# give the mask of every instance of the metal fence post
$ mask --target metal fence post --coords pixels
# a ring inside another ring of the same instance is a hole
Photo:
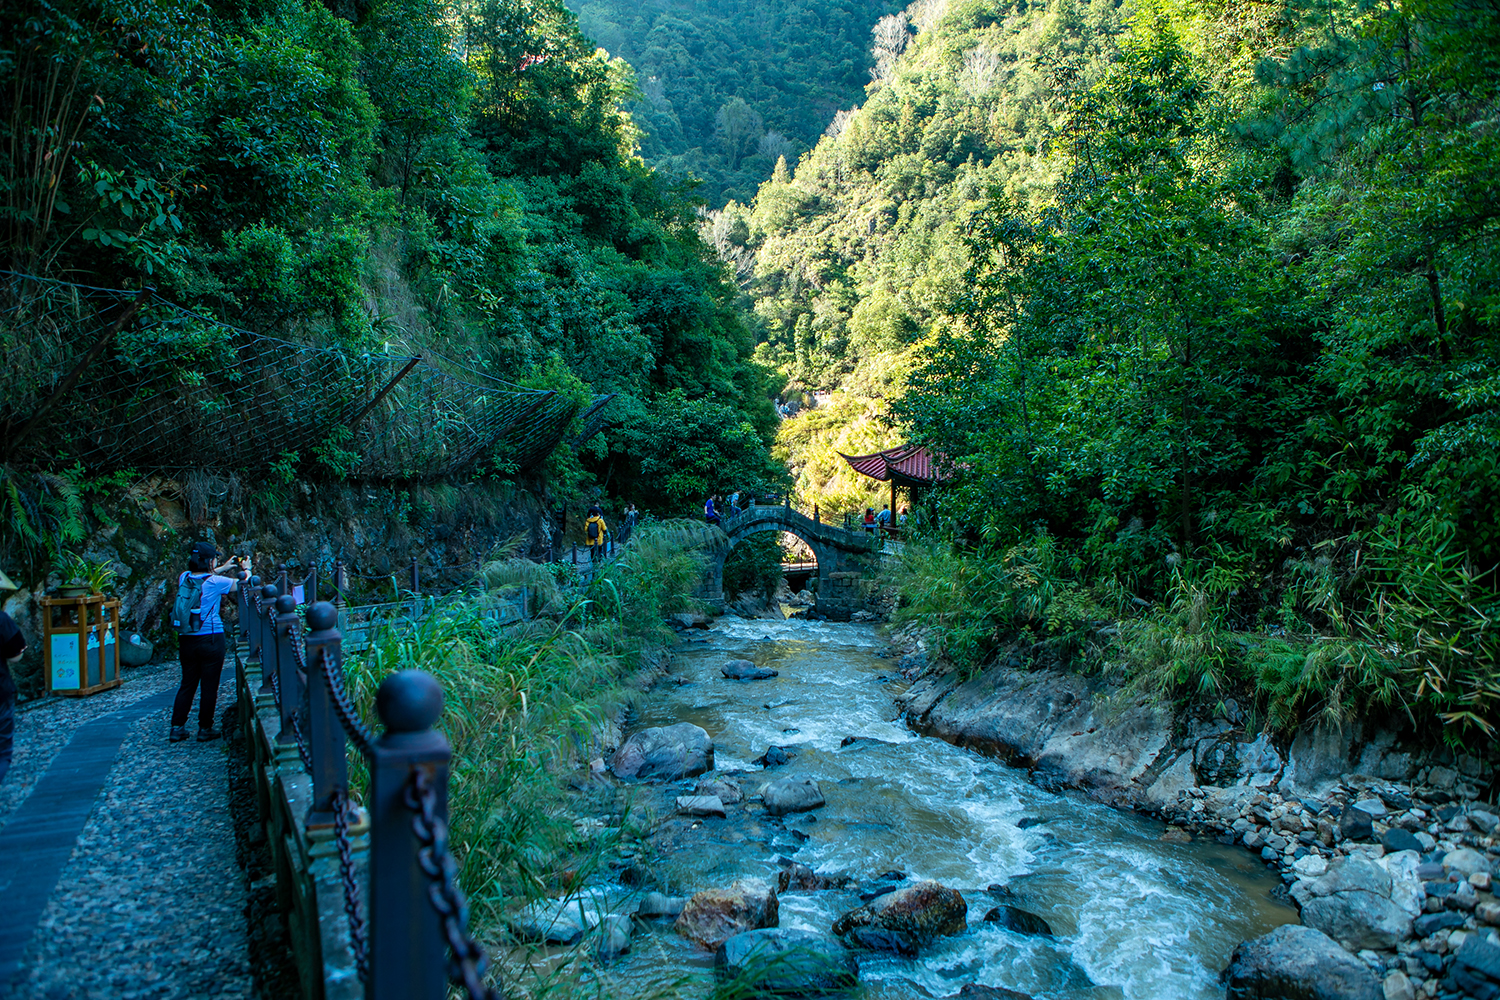
[[[434,813],[446,822],[448,770],[451,751],[445,736],[431,728],[443,710],[443,694],[436,680],[419,670],[402,670],[384,679],[377,692],[376,710],[387,730],[374,744],[370,770],[370,965],[366,1000],[439,1000],[446,996],[446,945],[430,892],[432,881],[416,861],[420,843],[413,829],[413,811],[406,801],[416,772],[424,771],[435,798]]]
[[[819,504],[815,501],[813,509],[813,519],[815,523],[821,523],[820,514],[820,509]]]
[[[255,612],[254,595],[262,584],[259,575],[252,575],[240,586],[238,593],[241,633],[247,645],[247,661],[254,662],[259,660],[260,652],[259,637],[254,616]]]
[[[333,585],[335,592],[335,607],[342,606],[344,602],[344,593],[348,586],[347,581],[346,569],[341,559],[335,561],[333,580]]]
[[[341,634],[337,628],[337,609],[328,601],[312,604],[307,613],[306,659],[309,709],[309,743],[313,794],[306,820],[308,828],[335,825],[338,800],[346,795],[348,787],[345,733],[335,707],[328,674],[342,670]]]
[[[274,605],[279,593],[277,587],[271,584],[266,584],[260,587],[261,600],[258,607],[255,603],[251,605],[258,637],[256,641],[260,654],[262,674],[262,684],[258,693],[275,694],[275,688],[273,679],[276,666],[273,629],[271,623],[274,613]],[[261,606],[266,609],[264,613],[260,611]]]
[[[315,556],[311,561],[310,571],[304,582],[304,603],[310,606],[318,601],[319,574]]]
[[[277,576],[276,585],[280,594],[290,594],[288,583],[287,568],[286,563],[282,562],[277,564],[276,569]]]
[[[294,745],[298,742],[295,731],[297,713],[301,705],[302,683],[298,673],[294,650],[295,631],[299,625],[296,600],[291,594],[282,594],[275,601],[275,615],[272,622],[277,678],[279,684],[281,729],[277,736],[278,745]]]

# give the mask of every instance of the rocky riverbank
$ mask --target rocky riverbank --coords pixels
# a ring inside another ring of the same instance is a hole
[[[1128,699],[1094,679],[1056,671],[992,668],[967,681],[930,667],[919,641],[897,635],[901,671],[917,679],[898,701],[913,729],[994,755],[1029,770],[1037,784],[1056,789],[1076,789],[1111,805],[1148,812],[1167,821],[1166,838],[1209,837],[1253,851],[1281,873],[1310,933],[1271,935],[1243,946],[1227,974],[1232,999],[1270,996],[1500,999],[1500,906],[1493,889],[1500,862],[1500,811],[1493,806],[1496,761],[1410,744],[1399,731],[1352,721],[1342,729],[1321,725],[1304,728],[1283,744],[1246,729],[1244,717],[1231,701],[1216,718],[1189,718],[1148,699]]]

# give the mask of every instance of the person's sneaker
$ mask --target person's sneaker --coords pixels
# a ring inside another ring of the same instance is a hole
[[[189,737],[185,727],[177,726],[172,726],[169,732],[169,742],[178,742],[186,740]]]
[[[199,729],[197,736],[197,740],[201,742],[209,741],[220,738],[221,732],[215,729]]]

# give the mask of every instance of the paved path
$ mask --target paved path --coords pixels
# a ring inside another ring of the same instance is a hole
[[[63,1000],[224,997],[251,997],[244,922],[245,888],[229,816],[224,742],[168,744],[168,717],[177,674],[175,664],[129,672],[124,687],[92,698],[48,703],[21,713],[17,721],[17,760],[0,797],[0,951],[0,998]],[[233,699],[232,671],[226,670],[219,705]]]

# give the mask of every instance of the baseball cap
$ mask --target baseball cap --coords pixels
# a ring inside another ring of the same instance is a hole
[[[217,550],[214,544],[209,542],[198,542],[193,544],[190,550],[190,555],[199,558],[213,559],[217,557]]]

